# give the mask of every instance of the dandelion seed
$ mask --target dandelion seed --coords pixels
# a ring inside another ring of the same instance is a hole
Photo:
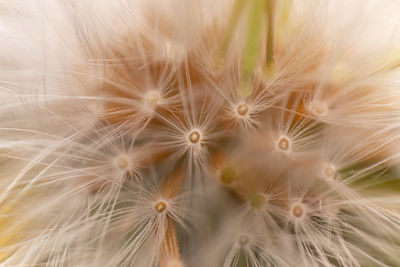
[[[122,156],[117,157],[115,161],[115,163],[117,167],[118,168],[122,170],[126,170],[130,168],[130,166],[129,159],[124,155],[120,155]]]
[[[323,177],[329,180],[329,179],[333,179],[335,175],[335,169],[333,165],[326,165],[323,169],[322,174],[323,172]]]
[[[236,110],[239,116],[246,116],[249,110],[249,108],[247,104],[246,103],[242,103],[242,104],[237,105]]]
[[[242,102],[235,103],[237,104],[229,103],[230,106],[225,107],[225,112],[224,116],[229,123],[235,126],[237,125],[241,127],[241,129],[246,130],[251,130],[255,128],[258,124],[258,116],[261,111],[259,106],[254,106],[253,104]]]
[[[226,185],[230,185],[237,179],[237,175],[235,170],[234,167],[230,166],[227,167],[221,170],[220,175],[220,180],[222,184]]]
[[[198,144],[196,143],[201,142],[201,133],[196,129],[189,132],[188,137],[189,141],[193,144]]]
[[[249,241],[249,237],[246,235],[243,235],[239,236],[238,242],[240,246],[244,247],[244,246],[248,245]]]
[[[161,96],[159,92],[155,90],[150,90],[144,95],[144,99],[145,103],[149,108],[154,109],[156,106],[160,104],[162,100]]]
[[[302,206],[301,205],[296,203],[297,204],[293,204],[291,208],[291,213],[294,217],[299,218],[301,218],[304,214],[304,210]]]
[[[266,138],[269,138],[275,150],[292,159],[298,159],[302,156],[306,157],[311,154],[314,149],[318,146],[321,140],[321,123],[313,119],[306,117],[303,113],[304,104],[301,97],[294,95],[279,104],[274,111],[268,126],[266,126]],[[272,131],[267,129],[273,129]]]
[[[253,209],[261,209],[266,203],[267,202],[265,196],[261,194],[255,193],[250,193],[249,198],[250,204]]]
[[[282,151],[286,151],[290,149],[290,142],[288,138],[284,136],[282,137],[280,137],[277,143],[277,148]]]
[[[167,208],[167,203],[165,201],[161,200],[159,201],[158,201],[154,204],[154,208],[156,212],[160,213],[164,212]]]
[[[324,116],[327,114],[328,110],[328,108],[326,104],[320,101],[313,101],[313,102],[309,104],[308,108],[313,115],[319,118]]]

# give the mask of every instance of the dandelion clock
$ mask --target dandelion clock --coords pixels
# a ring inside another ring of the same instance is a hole
[[[394,0],[122,0],[2,0],[0,4],[0,266],[97,267],[203,267],[400,266],[400,32],[399,3]]]

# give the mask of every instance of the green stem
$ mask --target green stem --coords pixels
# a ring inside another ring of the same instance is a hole
[[[267,74],[273,72],[274,66],[273,52],[274,46],[274,5],[273,0],[267,0],[266,12],[267,14],[267,22],[268,28],[266,44],[266,56],[265,69],[267,73]]]
[[[248,0],[236,0],[233,7],[227,26],[220,45],[217,51],[217,60],[218,64],[221,60],[221,59],[225,58],[228,47],[236,28],[240,18],[245,8],[245,5]]]
[[[248,27],[247,40],[245,45],[242,66],[242,73],[240,81],[237,90],[238,95],[245,97],[251,95],[252,91],[252,78],[254,69],[255,69],[259,53],[259,49],[263,24],[264,19],[267,0],[251,0],[250,3],[248,23]]]

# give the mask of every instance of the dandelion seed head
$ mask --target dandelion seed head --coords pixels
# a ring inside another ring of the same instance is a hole
[[[4,1],[0,19],[6,27],[0,27],[0,137],[0,217],[0,261],[3,266],[143,266],[182,267],[187,263],[202,266],[397,266],[400,231],[398,176],[399,153],[395,148],[400,139],[400,108],[399,57],[386,52],[398,52],[398,14],[387,23],[385,13],[359,0],[344,4],[338,1],[166,0],[78,1],[45,0],[41,1]],[[376,5],[390,12],[385,3]],[[383,25],[374,27],[382,17]],[[387,29],[393,21],[396,29]]]

